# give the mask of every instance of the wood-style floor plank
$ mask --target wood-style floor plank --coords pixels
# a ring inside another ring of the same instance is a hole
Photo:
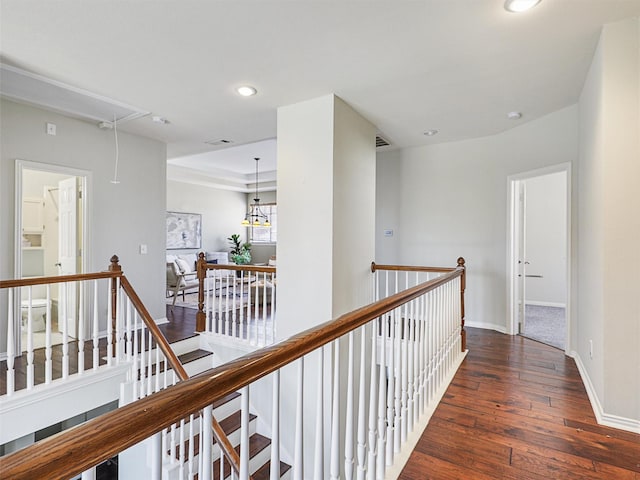
[[[468,328],[467,335],[468,354],[436,410],[399,478],[403,480],[443,479],[531,479],[594,480],[601,479],[640,480],[640,435],[597,425],[591,406],[574,361],[559,350],[525,338],[509,336],[492,331]]]

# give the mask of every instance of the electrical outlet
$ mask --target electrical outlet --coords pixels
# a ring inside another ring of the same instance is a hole
[[[56,125],[52,123],[46,123],[46,132],[48,135],[52,135],[55,136],[56,134]]]
[[[590,359],[593,359],[593,340],[590,339],[589,342],[589,351]]]
[[[385,237],[392,237],[393,235],[393,230],[389,229],[385,229],[384,232],[383,231]]]
[[[148,249],[146,244],[140,244],[139,247],[139,253],[142,255],[144,255],[148,253]]]

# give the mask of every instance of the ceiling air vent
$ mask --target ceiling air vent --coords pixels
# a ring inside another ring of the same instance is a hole
[[[376,135],[376,148],[380,148],[383,147],[388,146],[391,144],[387,140],[380,135]]]
[[[215,146],[224,145],[228,145],[233,143],[233,141],[232,140],[224,139],[217,139],[219,140],[215,140],[205,141],[204,143]]]
[[[100,95],[5,64],[0,64],[0,94],[7,98],[55,111],[72,117],[99,122],[113,122],[114,118],[120,123],[144,116],[149,114],[149,112]]]

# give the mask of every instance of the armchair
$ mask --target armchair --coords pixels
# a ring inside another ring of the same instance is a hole
[[[175,306],[176,299],[181,291],[184,300],[185,291],[194,288],[198,288],[199,284],[196,272],[181,272],[176,262],[177,261],[166,261],[166,270],[167,294],[173,291],[173,299],[172,306]]]

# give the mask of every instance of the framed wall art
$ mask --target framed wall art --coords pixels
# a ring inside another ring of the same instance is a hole
[[[177,212],[172,212],[168,211],[166,215],[166,227],[167,231],[166,244],[166,249],[197,249],[201,248],[202,237],[201,224],[201,214]]]

